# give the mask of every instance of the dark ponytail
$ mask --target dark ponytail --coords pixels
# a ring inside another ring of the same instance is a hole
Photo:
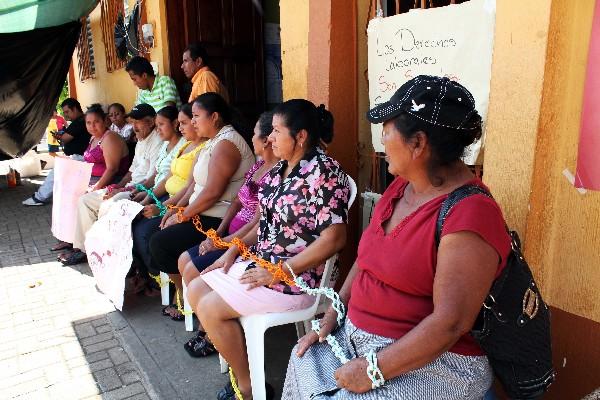
[[[330,143],[333,139],[333,129],[334,121],[333,116],[322,104],[317,107],[310,101],[303,99],[291,99],[279,105],[274,109],[273,113],[282,117],[286,126],[290,131],[291,136],[296,139],[298,133],[303,129],[307,131],[308,135],[308,146],[311,148],[317,147],[321,141],[325,143]]]
[[[326,109],[324,104],[320,104],[317,108],[317,115],[319,119],[319,136],[322,141],[328,144],[333,140],[333,126],[334,122],[333,115]]]

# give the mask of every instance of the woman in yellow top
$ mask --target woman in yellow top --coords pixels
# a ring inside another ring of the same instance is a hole
[[[200,151],[204,146],[206,139],[200,136],[192,125],[192,113],[190,104],[184,104],[178,114],[179,130],[187,141],[180,150],[178,155],[172,160],[170,173],[153,191],[158,194],[167,192],[167,195],[158,198],[166,205],[175,205],[182,201],[188,201],[184,198],[188,190],[189,186],[194,184],[192,171]],[[158,218],[159,210],[157,206],[151,202],[145,200],[145,206],[142,212],[144,218],[134,221],[133,227],[133,250],[135,267],[137,267],[138,274],[134,279],[134,292],[144,291],[148,295],[155,295],[157,291],[153,281],[149,276],[148,269],[151,264],[151,258],[148,246],[150,237],[160,229],[161,218]]]

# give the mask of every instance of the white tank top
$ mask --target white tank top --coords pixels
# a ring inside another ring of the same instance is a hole
[[[240,153],[241,157],[241,161],[239,166],[230,180],[224,192],[221,197],[213,206],[201,213],[202,215],[220,218],[223,218],[230,202],[236,197],[240,188],[244,182],[245,174],[255,162],[254,154],[241,135],[230,125],[226,125],[219,131],[215,137],[207,141],[205,146],[200,152],[193,171],[193,175],[195,183],[194,191],[189,201],[190,204],[195,200],[205,187],[208,177],[210,160],[214,149],[218,143],[223,140],[227,140],[234,144]]]

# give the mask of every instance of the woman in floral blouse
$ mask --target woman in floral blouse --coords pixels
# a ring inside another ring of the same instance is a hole
[[[306,100],[294,99],[283,103],[274,110],[273,131],[269,138],[275,155],[282,158],[269,173],[259,194],[260,218],[257,229],[250,230],[242,239],[259,257],[275,263],[282,259],[311,287],[317,287],[320,283],[325,261],[345,245],[349,194],[348,178],[337,162],[324,154],[320,147],[321,142],[330,143],[333,137],[333,117],[322,105],[318,107]],[[239,249],[233,246],[189,285],[188,298],[213,344],[232,367],[240,390],[244,397],[252,396],[247,356],[242,329],[237,319],[242,316],[272,312],[282,312],[308,308],[315,298],[276,280],[270,272],[238,257]],[[229,389],[225,398],[235,398]]]

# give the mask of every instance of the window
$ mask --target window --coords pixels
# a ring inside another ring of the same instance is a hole
[[[125,10],[123,0],[101,0],[101,26],[105,51],[106,57],[106,67],[108,72],[112,72],[124,67],[125,65],[125,60],[120,59],[117,54],[117,50],[115,44],[115,28],[119,15],[124,15]]]
[[[85,81],[86,79],[93,78],[95,74],[95,69],[94,54],[92,40],[92,35],[90,21],[90,16],[82,19],[82,28],[79,40],[77,45],[78,57],[79,77],[81,81]]]

